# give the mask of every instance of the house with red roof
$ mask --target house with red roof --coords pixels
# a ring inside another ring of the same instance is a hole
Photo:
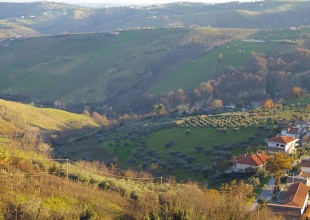
[[[289,176],[288,177],[286,181],[286,185],[288,185],[288,186],[294,183],[301,182],[307,185],[308,186],[310,186],[310,159],[302,159],[300,163],[301,172],[297,175]]]
[[[276,152],[291,153],[295,151],[295,149],[298,145],[298,143],[296,143],[300,140],[294,137],[284,136],[277,136],[267,140],[268,147],[269,151]]]
[[[303,133],[304,133],[304,129],[300,127],[288,127],[290,128],[283,129],[281,132],[281,136],[287,136],[291,137],[300,138]]]
[[[309,197],[308,192],[309,189],[308,186],[300,182],[291,185],[285,195],[282,203],[280,204],[275,204],[269,203],[268,202],[267,207],[271,209],[274,213],[283,215],[289,217],[301,217],[305,211],[306,209]]]
[[[237,170],[243,171],[248,168],[253,167],[257,168],[258,167],[263,167],[266,163],[270,156],[263,154],[255,153],[257,154],[243,154],[236,157],[235,156],[235,161]]]
[[[310,159],[302,159],[300,163],[300,167],[302,172],[309,173],[310,176]]]

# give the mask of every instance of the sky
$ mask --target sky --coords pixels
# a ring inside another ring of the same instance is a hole
[[[174,2],[179,2],[183,1],[190,2],[195,2],[212,3],[219,2],[217,3],[224,2],[229,2],[234,0],[53,0],[56,2],[64,2],[73,4],[76,3],[85,3],[104,4],[108,4],[127,5],[134,5],[153,4],[164,4]],[[36,0],[0,0],[0,2],[36,2]],[[46,1],[50,1],[52,0],[48,0]]]

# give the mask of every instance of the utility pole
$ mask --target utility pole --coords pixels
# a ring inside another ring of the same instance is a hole
[[[66,177],[68,180],[68,157],[66,160]]]

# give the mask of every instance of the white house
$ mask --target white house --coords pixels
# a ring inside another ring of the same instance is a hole
[[[310,159],[302,159],[300,163],[300,167],[302,172],[308,173],[310,176]]]
[[[283,200],[283,204],[273,204],[269,203],[268,202],[267,207],[271,209],[274,213],[292,217],[301,217],[304,212],[305,212],[307,205],[309,196],[308,193],[308,186],[300,182],[291,185],[288,190]]]
[[[283,129],[281,132],[281,136],[287,136],[291,137],[300,138],[304,130],[303,128],[299,127],[290,127],[286,129]]]
[[[270,151],[277,152],[291,153],[291,152],[295,151],[295,147],[299,145],[298,144],[297,142],[300,140],[294,137],[284,136],[277,136],[272,138],[271,138],[268,140],[267,141],[268,147]]]
[[[307,185],[308,186],[310,186],[310,159],[302,159],[300,163],[300,165],[301,171],[299,175],[295,176],[289,176],[287,179],[286,184],[289,185],[290,185],[294,183],[301,182]]]
[[[270,156],[263,154],[255,153],[257,154],[243,154],[236,157],[235,158],[236,168],[241,171],[243,171],[248,168],[253,167],[263,167],[266,163]]]

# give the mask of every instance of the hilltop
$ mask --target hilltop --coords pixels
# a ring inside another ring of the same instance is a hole
[[[65,32],[74,33],[97,32],[112,32],[118,30],[123,30],[151,28],[201,27],[230,28],[246,28],[266,30],[293,27],[306,26],[310,24],[309,11],[310,3],[306,1],[261,1],[257,2],[243,3],[236,2],[217,4],[188,3],[184,2],[161,5],[156,5],[144,7],[119,7],[99,8],[85,7],[61,3],[47,2],[23,3],[0,3],[0,19],[1,37],[27,36],[42,35],[53,35]]]

